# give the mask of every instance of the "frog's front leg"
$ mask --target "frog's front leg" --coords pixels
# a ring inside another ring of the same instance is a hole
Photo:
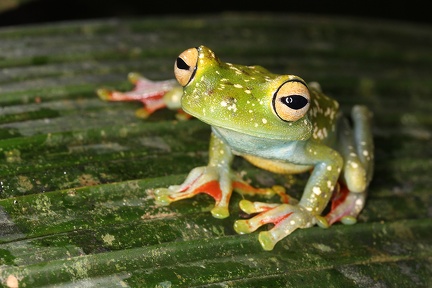
[[[164,108],[166,108],[179,111],[178,118],[180,119],[184,119],[188,118],[181,108],[181,104],[182,88],[180,87],[175,79],[156,81],[152,81],[144,77],[138,73],[129,73],[128,78],[131,83],[135,85],[133,90],[126,92],[117,91],[104,88],[100,88],[96,91],[99,97],[100,98],[105,101],[137,101],[143,103],[144,107],[137,110],[136,113],[137,117],[144,118],[148,117],[157,110]]]
[[[253,203],[246,200],[240,201],[240,208],[245,212],[249,214],[259,213],[251,219],[243,220],[237,220],[234,225],[234,229],[240,234],[253,232],[261,226],[270,223],[275,224],[271,230],[259,232],[259,240],[264,250],[272,250],[276,243],[299,228],[307,228],[319,223],[326,222],[326,219],[320,215],[326,207],[329,201],[342,169],[343,161],[339,153],[329,147],[310,142],[294,153],[304,159],[308,159],[308,163],[300,163],[310,165],[314,167],[303,193],[302,197],[297,205],[289,204],[272,204],[257,202]]]
[[[282,203],[296,203],[296,200],[285,193],[285,189],[281,186],[276,185],[270,188],[256,188],[242,180],[242,177],[232,172],[231,165],[234,155],[229,147],[212,132],[210,141],[209,158],[209,162],[207,166],[197,167],[191,170],[186,179],[181,185],[173,185],[167,188],[156,188],[154,192],[157,204],[162,205],[168,205],[173,202],[184,199],[193,197],[198,194],[203,193],[207,194],[215,199],[215,206],[211,212],[215,218],[225,218],[229,216],[228,206],[233,190],[239,193],[249,195],[261,195],[267,197],[271,197],[277,194],[280,198]]]
[[[211,136],[209,154],[209,162],[207,166],[197,167],[190,172],[183,184],[179,185],[174,185],[167,188],[161,188],[155,189],[154,193],[156,198],[156,202],[161,205],[167,205],[175,201],[192,197],[200,193],[206,193],[216,200],[215,206],[211,211],[214,217],[219,218],[225,218],[229,216],[228,206],[233,188],[233,174],[230,167],[234,156],[229,147],[212,133]]]

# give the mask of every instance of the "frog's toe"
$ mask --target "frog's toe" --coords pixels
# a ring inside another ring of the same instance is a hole
[[[267,251],[271,251],[279,240],[275,239],[270,231],[263,231],[259,233],[258,239],[263,249]]]
[[[111,99],[111,90],[104,88],[100,88],[96,90],[96,93],[101,100],[108,101]]]
[[[135,116],[142,119],[146,119],[149,118],[150,114],[151,114],[148,110],[144,108],[140,108],[135,111]]]
[[[321,216],[315,216],[316,222],[319,227],[324,228],[329,228],[330,226],[330,225],[325,217]]]
[[[248,214],[251,214],[256,213],[256,208],[253,202],[244,199],[239,202],[239,206],[241,210]]]
[[[248,220],[236,220],[234,224],[234,230],[239,234],[246,234],[250,233],[254,231],[248,223]]]
[[[253,202],[244,199],[239,202],[239,206],[242,211],[248,214],[251,214],[264,212],[276,207],[280,205],[279,203],[271,203],[257,202]]]
[[[279,195],[282,203],[294,205],[298,204],[299,201],[286,193],[286,189],[282,186],[278,185],[274,185],[271,189],[275,194]]]
[[[170,204],[172,202],[169,196],[171,193],[170,189],[166,188],[159,188],[154,190],[155,202],[157,205],[166,206]]]
[[[132,82],[130,83],[135,84],[139,81],[144,79],[148,80],[139,73],[135,72],[131,72],[129,73],[128,74],[128,78],[129,82]]]
[[[169,196],[170,195],[159,195],[155,197],[155,203],[158,205],[163,206],[167,206],[172,202]]]
[[[153,190],[153,194],[156,196],[160,196],[172,194],[172,190],[169,186],[169,188],[157,188]]]
[[[357,218],[349,215],[347,216],[342,217],[340,221],[345,225],[352,225],[356,223],[357,223]]]
[[[220,219],[227,218],[229,216],[229,212],[228,207],[224,206],[215,206],[211,211],[213,217]]]

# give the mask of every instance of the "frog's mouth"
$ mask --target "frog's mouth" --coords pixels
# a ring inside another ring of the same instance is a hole
[[[231,121],[227,121],[227,119],[218,119],[215,114],[209,115],[203,115],[190,109],[183,107],[184,111],[205,123],[219,130],[225,130],[234,135],[247,135],[256,138],[272,140],[295,141],[300,141],[309,139],[312,134],[312,126],[309,121],[298,121],[289,123],[278,120],[280,119],[265,118],[265,121],[261,120],[261,124],[246,123],[242,121],[241,125],[236,125]]]

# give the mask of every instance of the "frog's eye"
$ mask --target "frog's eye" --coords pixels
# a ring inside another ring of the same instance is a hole
[[[180,54],[175,62],[174,69],[174,73],[177,80],[181,86],[186,86],[194,77],[197,65],[198,57],[198,50],[195,48],[191,48],[186,50]]]
[[[310,96],[309,91],[305,83],[299,80],[290,80],[281,85],[274,95],[273,102],[273,108],[276,113],[282,120],[287,121],[295,121],[303,117],[307,112],[309,108]]]

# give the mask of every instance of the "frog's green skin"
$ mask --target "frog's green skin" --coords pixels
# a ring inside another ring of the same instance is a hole
[[[365,204],[366,189],[371,179],[373,167],[373,143],[370,125],[371,114],[365,106],[354,106],[351,115],[355,127],[351,128],[346,119],[340,116],[338,103],[322,93],[317,83],[307,84],[298,76],[273,74],[259,66],[244,66],[221,62],[209,48],[202,46],[186,50],[178,58],[175,65],[176,78],[183,87],[182,108],[186,112],[212,126],[209,165],[193,169],[182,185],[156,189],[155,194],[158,202],[164,204],[191,197],[199,193],[208,193],[216,199],[216,204],[212,212],[215,217],[222,218],[229,216],[228,204],[233,189],[248,193],[276,193],[276,188],[254,190],[248,186],[231,171],[230,165],[235,155],[243,157],[258,167],[278,173],[297,173],[312,171],[299,203],[286,196],[284,203],[265,203],[242,200],[239,207],[246,212],[259,214],[250,219],[236,221],[234,227],[238,233],[250,233],[266,223],[276,224],[272,229],[259,234],[259,240],[265,250],[272,250],[277,242],[298,228],[306,228],[318,224],[323,227],[327,227],[337,220],[347,224],[353,223]],[[338,180],[348,188],[346,198],[333,206],[332,211],[326,216],[321,216],[338,185]],[[297,97],[298,103],[294,108],[288,107],[286,96]]]

